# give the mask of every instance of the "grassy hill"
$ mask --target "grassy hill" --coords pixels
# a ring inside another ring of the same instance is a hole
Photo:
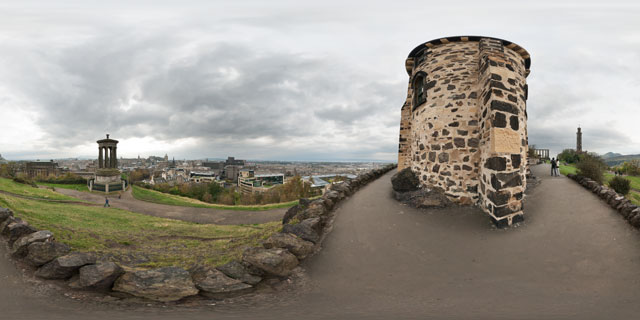
[[[199,224],[150,216],[119,209],[25,199],[0,193],[0,206],[12,209],[16,215],[40,230],[49,230],[54,233],[56,240],[67,244],[75,251],[94,252],[129,267],[146,267],[179,266],[187,268],[196,265],[218,266],[236,258],[240,257],[245,246],[257,246],[260,241],[281,229],[281,221],[252,225],[225,225]]]
[[[51,190],[38,188],[33,186],[16,182],[10,179],[4,178],[0,178],[0,190],[15,194],[33,198],[45,199],[50,200],[78,200],[78,199],[57,193]]]
[[[603,156],[603,159],[608,166],[615,166],[631,160],[640,160],[640,154],[635,154],[637,155],[622,155],[605,158]]]
[[[207,203],[194,199],[165,193],[140,187],[134,185],[133,187],[132,194],[135,199],[156,203],[170,205],[196,207],[228,210],[251,211],[261,211],[280,208],[288,208],[298,204],[298,200],[287,202],[263,205],[224,205]]]

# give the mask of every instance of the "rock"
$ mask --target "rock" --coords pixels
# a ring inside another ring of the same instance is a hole
[[[4,231],[6,232],[6,236],[8,237],[8,241],[11,246],[16,240],[17,240],[21,237],[38,231],[24,222],[14,222],[9,224],[8,224]]]
[[[327,198],[328,199],[323,199],[324,201],[325,207],[326,207],[328,211],[332,210],[334,205],[333,201]]]
[[[323,214],[327,212],[323,202],[322,202],[315,201],[310,204],[308,208],[305,209],[300,213],[298,215],[299,220],[303,220],[322,216]]]
[[[285,249],[279,248],[273,248],[269,249],[261,248],[248,248],[243,254],[243,260],[253,266],[269,274],[282,277],[287,277],[298,264],[298,259],[291,253]]]
[[[292,220],[298,215],[298,213],[302,211],[302,207],[300,205],[296,205],[288,209],[283,218],[282,224],[287,224]]]
[[[76,289],[87,289],[105,291],[111,289],[116,279],[121,276],[124,272],[122,268],[113,262],[99,262],[96,264],[85,265],[79,269],[79,275],[77,278],[70,282],[69,286]]]
[[[5,236],[7,235],[7,226],[12,223],[20,221],[19,220],[19,219],[13,216],[10,216],[6,218],[5,219],[1,224],[0,222],[0,235]]]
[[[2,223],[8,219],[9,217],[13,217],[13,213],[10,209],[6,208],[0,208],[0,223]]]
[[[340,184],[336,184],[332,185],[331,189],[338,192],[338,193],[342,193],[346,196],[351,194],[351,190],[343,183],[338,183]]]
[[[299,201],[299,205],[304,208],[305,207],[307,207],[311,202],[312,201],[306,198],[300,198]]]
[[[417,190],[419,187],[419,180],[411,169],[412,168],[405,168],[392,176],[391,179],[392,186],[394,191],[401,192],[405,192]]]
[[[635,208],[637,209],[632,210],[630,214],[626,217],[629,222],[635,218],[635,217],[640,216],[640,208]]]
[[[325,195],[327,199],[331,200],[334,204],[335,205],[339,200],[339,193],[335,191],[330,191],[325,194]]]
[[[277,248],[282,248],[286,249],[295,255],[299,259],[303,259],[313,252],[314,243],[306,241],[293,234],[289,233],[276,233],[271,236],[266,240],[264,241],[263,245],[266,249]]]
[[[297,224],[287,224],[283,226],[282,233],[290,233],[296,235],[301,238],[305,240],[313,242],[314,244],[317,243],[320,238],[319,232],[318,231],[320,222],[320,218],[310,218],[312,219],[307,219]]]
[[[261,277],[251,274],[244,265],[236,261],[232,261],[224,265],[215,268],[220,271],[229,277],[243,282],[248,284],[255,285],[263,279]]]
[[[96,258],[93,254],[73,252],[73,253],[59,257],[41,267],[36,271],[35,275],[41,278],[48,279],[63,279],[70,278],[77,270],[86,265],[96,263]]]
[[[36,242],[29,245],[27,249],[28,253],[25,259],[28,263],[34,266],[40,266],[45,264],[53,260],[58,257],[68,254],[70,251],[70,247],[67,245],[62,243],[51,241],[53,242]]]
[[[12,256],[17,257],[24,257],[28,252],[28,248],[30,244],[38,242],[44,242],[52,239],[53,235],[50,231],[45,230],[43,231],[38,231],[24,236],[15,241],[12,247]]]
[[[195,286],[189,273],[184,269],[177,267],[166,267],[157,269],[126,272],[116,280],[112,290],[117,292],[121,292],[151,300],[164,302],[177,301],[186,297],[198,294],[198,290]]]
[[[193,275],[193,280],[196,287],[200,290],[200,294],[206,297],[216,299],[222,299],[237,296],[253,290],[252,286],[241,281],[228,277],[223,273],[215,269],[207,269],[209,270],[196,272]]]
[[[640,214],[636,214],[629,222],[632,226],[636,228],[640,228]]]
[[[633,210],[634,210],[638,207],[630,203],[627,203],[625,206],[624,205],[620,211],[621,215],[627,219]]]

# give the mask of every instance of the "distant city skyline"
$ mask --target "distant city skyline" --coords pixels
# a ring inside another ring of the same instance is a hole
[[[549,150],[552,157],[566,148],[575,148],[575,133],[579,124],[583,129],[583,149],[591,152],[640,154],[640,137],[637,127],[640,62],[639,5],[632,1],[539,1],[526,3],[509,1],[458,2],[412,1],[381,2],[347,1],[300,2],[290,1],[188,1],[177,3],[154,1],[24,1],[0,4],[0,109],[3,131],[0,137],[0,153],[6,160],[97,157],[96,141],[108,133],[119,142],[118,156],[129,157],[170,154],[178,159],[200,159],[233,155],[244,159],[324,161],[372,160],[397,161],[400,109],[405,100],[408,77],[403,64],[411,49],[428,40],[455,35],[484,35],[511,40],[527,50],[532,59],[527,108],[529,143]]]

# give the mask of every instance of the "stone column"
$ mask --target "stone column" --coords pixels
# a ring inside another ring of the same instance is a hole
[[[99,147],[99,151],[98,164],[98,168],[102,168],[103,166],[103,154],[102,147]]]
[[[109,168],[109,164],[110,158],[109,151],[108,147],[105,147],[105,159],[104,168]]]
[[[114,146],[112,151],[113,153],[112,158],[113,168],[117,168],[117,147]]]
[[[523,216],[522,205],[526,181],[524,162],[527,146],[525,100],[526,72],[523,59],[512,50],[505,48],[501,41],[485,38],[479,42],[480,57],[479,66],[479,81],[482,100],[480,114],[482,143],[481,148],[481,200],[483,210],[488,213],[498,226],[505,226],[521,220]]]

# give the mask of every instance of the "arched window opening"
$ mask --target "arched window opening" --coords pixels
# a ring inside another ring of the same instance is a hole
[[[414,98],[413,109],[415,109],[419,106],[426,102],[427,93],[426,90],[426,74],[420,73],[415,76],[414,83]]]

